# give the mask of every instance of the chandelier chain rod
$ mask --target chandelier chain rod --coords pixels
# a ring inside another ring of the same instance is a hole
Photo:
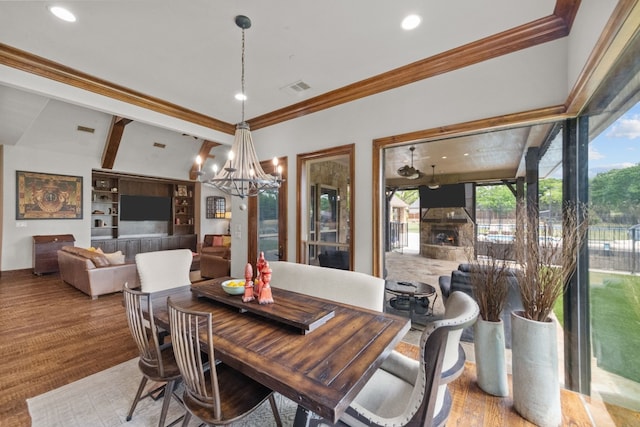
[[[241,66],[241,89],[242,99],[241,106],[242,104],[241,122],[245,122],[245,101],[246,97],[245,86],[245,30],[246,29],[242,28],[242,43]]]

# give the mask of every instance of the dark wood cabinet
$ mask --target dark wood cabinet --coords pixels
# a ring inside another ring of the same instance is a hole
[[[130,239],[117,239],[117,250],[121,251],[125,256],[126,262],[134,262],[136,254],[141,252],[141,243],[139,238],[134,238]]]
[[[108,253],[112,253],[117,251],[117,240],[115,239],[103,239],[99,240],[92,240],[91,242],[91,246],[95,248],[100,248],[103,252]]]
[[[46,273],[51,273],[59,271],[57,256],[57,251],[64,246],[74,246],[75,239],[73,235],[69,234],[63,235],[37,235],[33,236],[33,274],[40,275]]]
[[[195,253],[198,240],[196,233],[189,235],[167,236],[114,239],[96,239],[91,241],[91,245],[96,248],[101,248],[104,253],[112,253],[121,250],[125,255],[126,262],[134,262],[136,253],[152,252],[153,251],[179,249],[189,249]],[[57,265],[57,257],[56,259],[56,267]]]
[[[148,238],[141,238],[140,243],[140,252],[148,252],[157,251],[161,250],[161,237],[150,237]]]

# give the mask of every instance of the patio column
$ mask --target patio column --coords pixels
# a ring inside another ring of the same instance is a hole
[[[578,253],[576,271],[569,283],[563,298],[564,316],[564,347],[565,369],[565,388],[590,396],[591,384],[591,358],[589,285],[588,236],[581,243]],[[570,204],[579,208],[575,213],[580,218],[584,214],[583,207],[588,205],[588,116],[582,116],[577,118],[566,120],[563,129],[563,204]]]

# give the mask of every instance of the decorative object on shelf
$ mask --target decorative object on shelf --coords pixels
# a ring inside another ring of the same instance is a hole
[[[188,197],[187,185],[177,185],[176,196],[181,197]]]
[[[83,180],[82,176],[73,176],[21,171],[16,171],[16,220],[41,219],[83,219],[82,196]]]
[[[427,185],[429,189],[435,190],[441,187],[440,186],[440,185],[435,178],[435,165],[431,165],[432,169],[432,175],[431,179]]]
[[[279,172],[275,176],[266,174],[263,170],[257,157],[248,124],[245,120],[245,102],[246,98],[245,85],[245,30],[251,27],[251,21],[247,16],[239,15],[235,17],[235,24],[242,29],[241,93],[236,97],[242,101],[242,121],[237,124],[233,144],[227,161],[219,173],[216,164],[213,168],[214,177],[206,179],[201,168],[203,161],[201,157],[197,156],[196,161],[198,168],[198,179],[203,180],[204,184],[215,187],[228,194],[242,198],[249,196],[255,196],[264,191],[279,188],[282,181],[281,167],[277,165],[277,158],[274,158],[275,170]]]
[[[255,300],[254,293],[254,287],[252,279],[253,274],[253,270],[251,264],[247,263],[245,267],[245,279],[244,294],[242,298],[243,302],[249,302]]]
[[[398,169],[397,172],[399,176],[409,179],[416,179],[421,176],[421,172],[413,166],[413,157],[415,146],[411,146],[409,149],[411,153],[411,166],[405,165]]]
[[[564,204],[563,210],[562,240],[539,239],[539,212],[532,208],[528,209],[525,226],[517,230],[515,248],[516,259],[520,265],[516,270],[523,307],[522,311],[512,312],[512,372],[514,409],[526,419],[540,426],[559,426],[562,421],[556,335],[557,325],[551,314],[557,299],[562,296],[576,268],[578,253],[585,244],[588,216],[586,207]]]

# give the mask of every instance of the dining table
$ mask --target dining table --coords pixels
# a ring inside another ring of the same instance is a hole
[[[295,402],[298,406],[293,426],[308,426],[311,419],[320,417],[335,424],[373,374],[410,329],[410,322],[407,318],[388,313],[380,312],[277,288],[276,282],[271,285],[274,303],[261,305],[256,300],[242,304],[242,295],[225,295],[220,283],[231,278],[223,277],[152,294],[153,313],[157,326],[170,330],[166,301],[169,296],[173,303],[187,309],[212,313],[213,339],[216,359],[226,364]]]

